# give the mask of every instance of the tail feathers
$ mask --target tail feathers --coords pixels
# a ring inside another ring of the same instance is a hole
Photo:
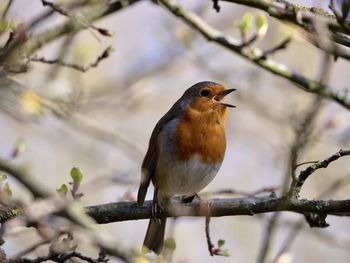
[[[143,245],[154,252],[159,255],[161,252],[163,247],[164,241],[165,230],[166,222],[166,217],[161,218],[151,219],[150,219]]]

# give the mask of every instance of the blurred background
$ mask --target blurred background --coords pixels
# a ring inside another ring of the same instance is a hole
[[[149,1],[141,2],[100,20],[93,24],[114,33],[112,37],[103,37],[90,30],[84,30],[74,35],[67,35],[39,50],[36,55],[51,59],[59,57],[64,61],[87,65],[92,62],[110,45],[114,51],[97,66],[84,73],[61,66],[32,62],[27,73],[10,76],[16,83],[4,81],[0,88],[0,157],[28,167],[31,173],[52,191],[62,184],[70,181],[69,173],[72,167],[78,167],[84,175],[82,203],[88,205],[135,199],[139,182],[141,162],[146,151],[149,138],[155,124],[187,88],[199,81],[211,80],[239,90],[229,98],[237,108],[230,111],[227,129],[228,148],[222,168],[215,179],[203,192],[218,191],[226,189],[249,192],[266,187],[279,187],[288,169],[290,148],[294,141],[294,121],[309,107],[314,95],[302,91],[286,80],[279,78],[215,44],[209,42],[163,8]],[[211,257],[208,252],[204,230],[204,218],[178,218],[168,225],[168,234],[173,235],[177,245],[172,262],[256,262],[267,222],[272,214],[251,216],[236,216],[211,219],[211,233],[213,241],[224,238],[230,257]],[[280,262],[350,262],[350,218],[329,216],[327,220],[331,225],[325,229],[309,228],[306,223]],[[320,160],[350,146],[350,112],[335,103],[326,101],[319,114],[308,145],[299,157],[299,162]],[[262,48],[271,47],[288,36],[294,38],[287,49],[272,55],[274,59],[312,79],[318,79],[322,57],[322,53],[298,35],[293,27],[268,18],[268,33],[256,45]],[[198,14],[207,22],[226,34],[239,38],[240,34],[234,24],[247,11],[257,15],[258,10],[220,1],[221,11],[216,14],[211,1],[178,1],[186,8]],[[350,178],[349,160],[344,158],[312,175],[303,188],[301,197],[314,199],[340,178]],[[139,250],[148,224],[146,219],[95,226],[99,231],[108,233],[115,237],[123,248]],[[26,23],[48,8],[39,1],[15,0],[7,16],[14,24]],[[8,233],[4,248],[10,257],[39,239],[32,229],[21,230],[21,235],[14,229]],[[278,222],[271,249],[271,259],[280,249],[285,239],[302,216],[285,212]],[[329,84],[340,91],[349,86],[350,64],[339,58],[332,66]],[[68,19],[56,13],[43,24],[34,28],[33,35],[42,32]],[[14,198],[30,203],[30,196],[14,179],[8,178]],[[349,199],[350,185],[348,180],[326,197],[333,199]],[[328,1],[289,1],[327,9]],[[93,255],[97,252],[86,242],[80,241],[78,250]],[[24,151],[13,157],[13,152],[20,143]],[[50,104],[44,106],[38,96],[50,99]],[[38,248],[31,256],[39,256],[45,248]],[[69,113],[59,114],[61,107]],[[149,189],[148,200],[154,192]],[[1,0],[0,5],[5,5],[6,0]],[[48,108],[58,109],[58,114]]]

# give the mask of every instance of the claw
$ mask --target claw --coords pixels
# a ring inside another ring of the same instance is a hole
[[[158,193],[157,189],[155,189],[154,196],[152,204],[152,208],[151,212],[152,218],[154,221],[160,221],[158,222],[159,224],[161,220],[161,216],[158,216],[162,214],[164,209],[163,208],[159,201],[157,195]]]

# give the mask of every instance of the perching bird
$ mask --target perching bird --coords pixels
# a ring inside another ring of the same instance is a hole
[[[223,85],[213,82],[206,81],[198,83],[187,89],[183,95],[157,123],[152,133],[149,143],[148,150],[142,164],[141,180],[137,198],[138,205],[143,205],[147,190],[151,180],[155,188],[153,200],[154,207],[164,204],[164,200],[168,200],[175,195],[179,195],[188,198],[192,197],[210,183],[216,175],[223,161],[226,146],[225,125],[227,114],[227,107],[236,107],[221,101],[224,97],[236,89],[225,89]],[[163,246],[166,221],[166,217],[150,219],[144,242],[144,246],[160,255]]]

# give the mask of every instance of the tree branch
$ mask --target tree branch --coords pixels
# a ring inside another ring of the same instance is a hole
[[[11,57],[11,55],[19,51],[24,52],[25,56],[29,57],[31,55],[43,46],[53,41],[66,34],[71,33],[76,33],[82,29],[86,28],[86,24],[89,24],[101,18],[118,11],[128,6],[130,6],[140,1],[141,0],[125,0],[121,1],[115,1],[109,4],[104,3],[99,5],[95,7],[84,15],[84,21],[87,22],[83,24],[72,20],[56,26],[41,33],[30,38],[24,43],[15,43],[9,48],[7,50],[0,53],[0,61],[6,61],[7,58]]]
[[[318,214],[326,214],[342,216],[350,216],[350,199],[344,200],[291,200],[284,198],[279,198],[267,196],[261,197],[252,197],[225,199],[215,199],[207,201],[194,201],[189,204],[172,204],[166,209],[165,214],[168,217],[189,216],[212,217],[232,216],[243,215],[251,215],[270,212],[287,211],[301,213],[308,212]],[[118,202],[86,207],[86,213],[100,224],[132,220],[147,219],[151,217],[152,210],[151,206],[152,202],[147,200],[143,206],[137,206],[135,202]]]
[[[312,20],[313,16],[317,16],[325,20],[329,29],[334,33],[347,33],[347,30],[337,22],[337,18],[333,15],[327,12],[320,8],[311,7],[311,8],[300,5],[293,4],[287,1],[267,0],[219,0],[221,1],[234,3],[242,5],[259,9],[266,12],[271,16],[279,20],[283,20],[292,23],[297,26],[301,27],[311,33],[315,33],[312,24]],[[344,21],[345,25],[348,26],[350,25],[350,21]]]
[[[316,94],[320,96],[336,102],[348,109],[350,109],[350,100],[341,94],[336,92],[329,86],[307,78],[301,74],[293,71],[284,65],[270,59],[259,59],[263,51],[257,48],[241,48],[239,42],[228,36],[226,36],[221,32],[212,27],[203,20],[200,17],[193,13],[184,9],[173,1],[165,0],[159,0],[159,2],[171,12],[178,17],[195,30],[197,31],[208,40],[216,43],[228,49],[254,63],[268,71],[274,74],[284,78],[292,82],[305,91]]]
[[[29,173],[27,171],[24,167],[13,165],[8,161],[0,159],[0,171],[3,171],[7,173],[15,178],[21,183],[33,194],[34,198],[43,198],[48,197],[52,194],[46,189],[48,188],[44,186],[40,183]]]
[[[194,201],[190,204],[174,203],[169,205],[164,213],[168,217],[190,216],[193,217],[216,217],[229,216],[250,215],[273,212],[282,212],[311,213],[325,215],[350,216],[350,199],[342,200],[302,200],[296,199],[292,200],[285,198],[279,198],[272,196],[263,196],[261,197],[250,197],[222,199],[214,199],[206,201]],[[86,213],[98,223],[103,224],[125,221],[145,219],[151,218],[152,214],[152,201],[146,201],[143,206],[138,206],[135,202],[123,201],[86,207]],[[9,213],[1,217],[1,223],[18,215],[14,213]]]

